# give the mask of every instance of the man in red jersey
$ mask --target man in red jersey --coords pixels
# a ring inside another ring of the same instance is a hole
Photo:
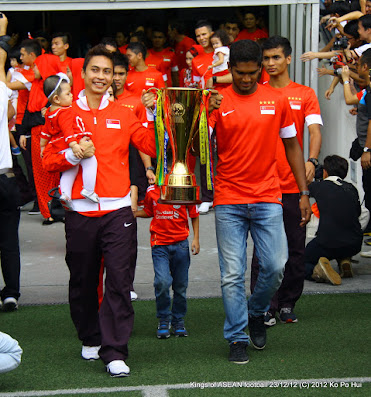
[[[249,40],[243,40],[232,44],[230,54],[230,69],[233,80],[232,86],[223,90],[223,98],[220,108],[212,113],[210,119],[210,126],[215,129],[218,152],[217,172],[215,180],[214,208],[223,300],[226,317],[224,325],[224,336],[230,346],[229,361],[240,364],[248,363],[246,348],[250,340],[255,348],[264,349],[266,342],[266,328],[264,324],[264,313],[268,310],[270,301],[280,285],[288,255],[282,212],[282,199],[276,165],[276,154],[277,142],[281,138],[285,148],[286,154],[300,190],[301,226],[308,222],[311,214],[301,148],[296,137],[296,130],[287,98],[278,91],[267,85],[261,85],[257,83],[261,68],[261,50],[258,44]],[[260,266],[259,276],[253,293],[246,303],[245,281],[246,263],[246,241],[249,231],[251,232]],[[249,326],[250,338],[244,331]]]
[[[228,35],[229,35],[231,43],[235,41],[237,37],[240,32],[240,29],[239,24],[237,20],[233,18],[228,18],[230,19],[227,19],[224,25],[224,28]]]
[[[189,49],[195,44],[194,40],[186,35],[185,25],[179,21],[169,22],[168,29],[168,35],[170,39],[174,44],[174,49],[176,57],[176,63],[180,71],[187,68],[186,58],[186,54]]]
[[[244,16],[244,23],[245,29],[244,29],[240,32],[235,40],[237,41],[239,40],[243,40],[247,39],[256,41],[259,39],[268,37],[268,34],[257,26],[257,19],[255,15],[251,12],[247,12]]]
[[[160,27],[153,27],[151,39],[152,43],[152,48],[148,50],[148,54],[146,60],[146,64],[150,67],[152,62],[156,68],[165,76],[164,78],[166,82],[167,86],[178,86],[179,82],[178,76],[179,70],[176,61],[176,56],[174,51],[169,47],[165,47],[167,39],[166,34]]]
[[[192,68],[193,80],[198,83],[202,87],[204,87],[206,82],[212,75],[212,70],[208,68],[213,62],[214,49],[210,41],[210,38],[213,33],[212,24],[205,20],[202,20],[197,22],[195,29],[195,34],[198,45],[194,46],[199,54],[193,58],[192,63]]]
[[[85,83],[85,92],[72,106],[71,110],[76,120],[75,130],[83,129],[92,133],[92,142],[80,142],[84,147],[84,156],[89,157],[94,154],[93,142],[97,149],[95,153],[98,163],[96,191],[100,199],[98,204],[91,203],[80,195],[82,184],[81,168],[72,189],[72,211],[67,212],[65,222],[67,243],[66,248],[66,261],[70,271],[69,298],[71,316],[83,345],[82,350],[82,358],[89,360],[102,359],[112,377],[128,376],[131,372],[125,361],[128,356],[128,342],[133,328],[134,314],[130,298],[130,287],[132,280],[137,248],[136,222],[131,209],[129,167],[129,143],[152,156],[156,154],[154,135],[150,134],[142,125],[132,111],[108,100],[106,93],[113,80],[113,55],[100,45],[91,49],[86,56],[82,72]],[[72,154],[53,154],[47,145],[44,151],[43,164],[49,172],[61,172],[75,165],[77,160]],[[98,313],[97,289],[102,255],[106,269],[105,294]]]
[[[270,326],[276,325],[276,312],[279,312],[280,322],[287,323],[297,322],[297,318],[293,311],[295,304],[300,297],[304,286],[305,268],[304,258],[306,229],[299,226],[301,215],[299,204],[300,200],[299,189],[286,157],[283,143],[278,141],[277,154],[277,168],[281,186],[284,222],[286,235],[288,240],[289,258],[285,266],[284,278],[280,287],[270,303],[270,307],[265,316],[265,325]],[[304,124],[307,124],[310,138],[309,151],[309,157],[305,164],[307,184],[311,183],[314,177],[321,145],[321,135],[320,128],[322,122],[318,100],[313,89],[296,83],[290,80],[288,66],[291,62],[291,55],[292,49],[288,39],[280,36],[273,36],[263,43],[263,65],[270,77],[269,85],[283,94],[288,98],[297,131],[297,138],[301,147],[303,147]],[[259,272],[258,258],[254,255],[252,263],[251,292],[253,291]]]
[[[141,97],[143,89],[147,90],[150,88],[165,88],[165,83],[161,73],[153,67],[148,67],[145,62],[145,59],[147,51],[143,43],[138,42],[136,43],[130,43],[127,49],[127,53],[126,54],[133,69],[129,71],[125,85],[125,90],[132,95],[139,97]]]
[[[51,44],[52,52],[53,54],[59,57],[62,68],[62,70],[66,75],[68,70],[67,68],[71,69],[71,64],[72,58],[71,58],[67,56],[67,52],[69,48],[69,34],[67,33],[58,32],[58,33],[53,34],[52,39],[52,46]]]

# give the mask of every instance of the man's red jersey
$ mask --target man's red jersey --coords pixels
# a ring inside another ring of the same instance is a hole
[[[143,89],[147,90],[150,88],[165,88],[165,83],[161,73],[154,68],[148,67],[144,72],[140,72],[133,70],[128,71],[127,79],[125,85],[125,90],[132,95],[136,96],[141,97]]]
[[[178,66],[179,70],[181,70],[188,67],[186,63],[186,54],[189,49],[193,46],[195,45],[195,41],[191,38],[190,38],[186,36],[182,39],[182,41],[176,43],[174,48],[176,57],[176,62]]]
[[[26,87],[26,89],[22,89],[18,91],[17,107],[16,124],[22,124],[22,122],[27,105],[29,98],[29,94],[35,77],[33,69],[28,68],[16,68],[13,74],[13,78],[18,81],[22,82]]]
[[[133,111],[137,118],[141,121],[144,126],[146,122],[148,126],[147,113],[145,106],[142,103],[140,98],[136,96],[130,95],[126,92],[124,91],[123,93],[116,98],[116,102],[120,105]]]
[[[240,32],[235,40],[235,41],[244,40],[251,40],[256,41],[259,39],[263,38],[267,38],[269,37],[266,31],[258,28],[254,31],[256,32],[249,32],[245,29],[244,29]]]
[[[189,206],[181,205],[159,204],[158,200],[160,197],[160,189],[156,184],[148,187],[144,202],[144,210],[148,216],[153,217],[150,225],[151,241],[151,246],[160,245],[170,245],[185,240],[189,235],[188,214],[190,218],[197,218],[199,215],[196,205]]]
[[[265,202],[280,203],[281,199],[281,193],[276,164],[276,155],[277,143],[280,138],[290,138],[296,135],[295,127],[287,98],[278,91],[273,89],[269,86],[258,84],[255,93],[248,95],[238,95],[231,86],[222,91],[223,99],[219,109],[213,111],[210,117],[210,126],[216,130],[217,149],[218,153],[217,174],[215,178],[215,186],[214,205],[227,204],[236,204]]]
[[[206,53],[204,51],[198,53],[200,54],[193,58],[192,63],[192,68],[193,80],[199,84],[203,78],[205,82],[210,78],[212,77],[212,69],[208,70],[208,66],[212,65],[214,52]]]
[[[317,124],[322,125],[322,121],[318,99],[313,89],[309,87],[292,82],[288,86],[281,88],[275,88],[287,97],[290,105],[297,132],[297,138],[302,149],[303,147],[304,123],[308,126],[312,124]],[[279,141],[277,151],[277,166],[281,189],[282,193],[298,193],[299,191],[296,181],[286,157],[285,151],[283,143]]]
[[[151,62],[155,64],[157,69],[164,75],[166,75],[166,79],[164,78],[168,86],[172,86],[172,79],[171,72],[178,72],[179,70],[177,65],[176,56],[174,52],[171,48],[165,48],[164,50],[157,52],[152,49],[148,50],[149,55],[147,56],[145,61],[148,66],[152,66]],[[156,57],[161,62],[156,62]]]

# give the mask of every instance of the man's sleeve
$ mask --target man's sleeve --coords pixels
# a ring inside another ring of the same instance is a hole
[[[279,134],[281,138],[290,138],[294,137],[298,134],[297,133],[294,122],[292,116],[292,112],[287,98],[283,97],[282,98],[278,105],[281,107],[281,121],[280,130]]]
[[[35,63],[44,81],[47,78],[52,75],[55,75],[63,70],[61,70],[61,65],[59,59],[56,55],[47,54],[43,54],[36,58]]]
[[[313,89],[309,89],[306,96],[304,113],[305,115],[305,119],[307,126],[311,125],[312,124],[316,124],[323,125],[320,108],[319,104],[318,99]]]
[[[148,129],[144,127],[135,115],[134,112],[128,110],[127,113],[126,125],[131,136],[131,143],[139,150],[153,158],[157,157],[156,156],[156,147],[154,129],[150,128]]]

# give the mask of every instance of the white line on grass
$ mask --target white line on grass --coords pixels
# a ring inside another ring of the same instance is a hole
[[[24,391],[4,393],[0,393],[0,397],[31,397],[54,396],[70,394],[116,393],[120,392],[141,391],[143,397],[168,397],[168,390],[185,389],[227,388],[296,388],[301,389],[324,388],[353,388],[362,387],[362,383],[371,383],[371,377],[360,377],[356,378],[336,378],[306,379],[260,380],[238,381],[193,382],[181,384],[175,384],[140,386],[116,387],[94,388],[70,389],[52,390]]]

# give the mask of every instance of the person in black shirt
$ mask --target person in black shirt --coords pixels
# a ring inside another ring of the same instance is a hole
[[[316,200],[320,214],[320,219],[316,237],[307,245],[305,251],[306,279],[319,282],[329,282],[335,285],[341,284],[341,277],[353,277],[350,257],[360,252],[363,238],[362,230],[358,219],[361,213],[361,208],[357,190],[353,185],[343,180],[346,176],[348,171],[348,163],[346,159],[336,155],[331,155],[324,159],[323,181],[310,183],[309,188],[311,194]],[[340,270],[340,276],[333,268],[328,260],[337,259]]]

